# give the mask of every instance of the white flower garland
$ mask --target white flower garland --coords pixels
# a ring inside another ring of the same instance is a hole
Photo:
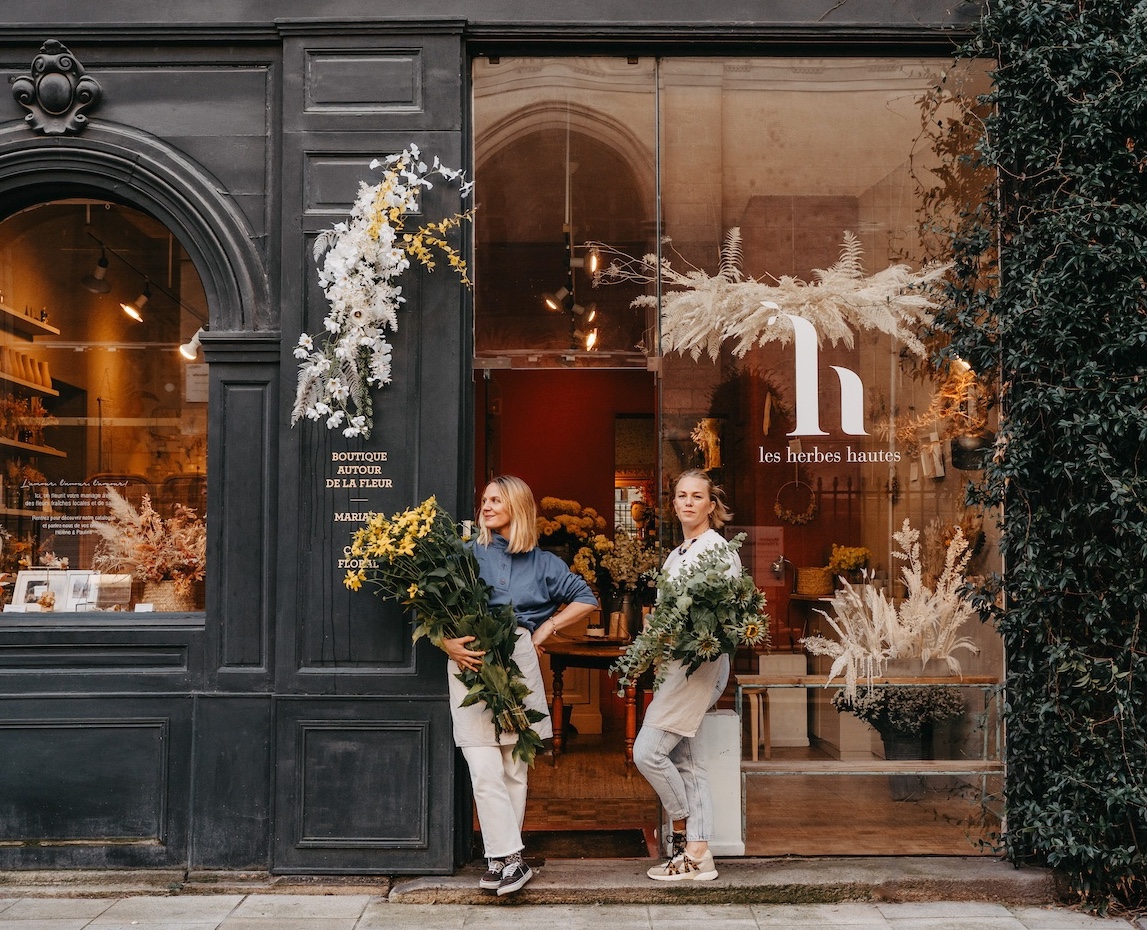
[[[370,163],[371,169],[384,168],[383,181],[371,186],[362,181],[348,220],[320,233],[314,244],[314,260],[323,259],[318,278],[330,305],[322,334],[314,337],[303,332],[293,353],[300,361],[297,392],[291,418],[292,426],[303,417],[316,421],[325,418],[327,429],[341,429],[345,437],[369,437],[373,425],[370,389],[391,383],[392,349],[385,332],[398,330],[398,307],[406,301],[396,279],[410,267],[412,258],[433,270],[432,246],[442,252],[467,285],[466,263],[444,237],[450,229],[472,218],[472,212],[458,213],[438,223],[427,223],[412,233],[404,231],[404,216],[418,211],[420,190],[432,188],[431,178],[437,176],[449,181],[458,181],[462,198],[468,196],[473,186],[460,170],[446,168],[436,156],[430,166],[421,160],[418,146],[412,145],[400,153]]]

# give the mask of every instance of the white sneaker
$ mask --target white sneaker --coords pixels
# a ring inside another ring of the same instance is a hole
[[[672,858],[662,865],[652,867],[646,872],[649,878],[660,881],[709,881],[718,877],[711,850],[707,850],[705,854],[698,859],[694,859],[687,853],[683,852]]]

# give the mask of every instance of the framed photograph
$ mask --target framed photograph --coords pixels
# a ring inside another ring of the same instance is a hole
[[[64,602],[63,610],[70,612],[89,610],[95,606],[95,579],[98,573],[91,571],[71,570],[66,573],[66,596]]]
[[[96,573],[92,579],[90,592],[94,609],[103,610],[127,610],[131,600],[133,575],[129,574],[107,573]]]
[[[49,571],[45,569],[27,569],[18,571],[12,598],[12,607],[16,610],[26,610],[28,605],[38,605],[38,601],[49,589]]]

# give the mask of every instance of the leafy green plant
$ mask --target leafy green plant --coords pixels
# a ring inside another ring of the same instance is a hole
[[[1147,668],[1143,640],[1147,585],[1147,279],[1147,6],[1129,3],[991,0],[964,54],[995,60],[993,91],[936,137],[947,167],[927,200],[932,217],[947,215],[955,271],[947,305],[936,316],[946,358],[962,357],[979,373],[998,371],[1002,417],[994,454],[970,492],[973,500],[1002,511],[1001,553],[1008,572],[980,590],[979,606],[999,627],[1007,650],[1007,832],[999,839],[1010,859],[1045,862],[1064,873],[1086,906],[1104,912],[1113,905],[1147,908]],[[993,175],[998,186],[985,197],[974,196],[976,176]],[[981,138],[974,156],[957,154],[976,133]]]

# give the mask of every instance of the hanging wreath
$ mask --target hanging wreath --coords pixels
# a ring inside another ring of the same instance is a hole
[[[778,491],[774,507],[774,513],[782,522],[796,526],[802,526],[812,522],[817,512],[817,503],[816,496],[811,486],[802,481],[794,480],[782,485]],[[803,487],[808,489],[808,501],[805,510],[799,513],[783,505],[781,499],[784,492],[790,486],[798,488]]]

